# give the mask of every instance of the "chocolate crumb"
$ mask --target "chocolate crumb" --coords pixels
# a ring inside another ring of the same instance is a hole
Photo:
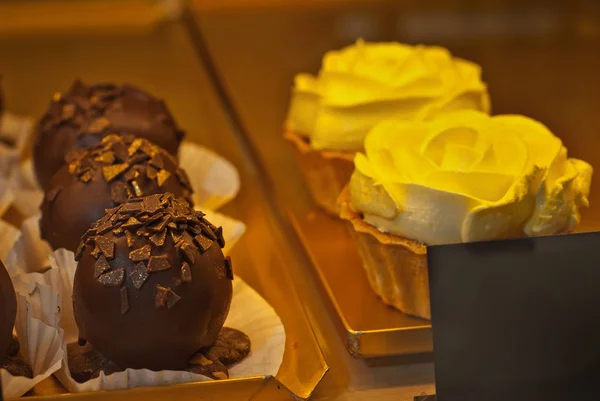
[[[135,245],[135,235],[131,232],[129,231],[125,231],[127,243],[128,247],[131,248]]]
[[[168,292],[166,304],[167,308],[172,308],[175,304],[181,300],[181,297],[175,293],[172,289],[169,288],[169,292]]]

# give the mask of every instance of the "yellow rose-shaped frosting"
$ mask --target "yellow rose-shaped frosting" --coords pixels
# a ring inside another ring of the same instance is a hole
[[[593,168],[584,161],[567,158],[567,151],[562,142],[540,123],[523,116],[509,115],[491,117],[483,113],[474,111],[456,111],[438,117],[430,121],[412,121],[388,120],[375,126],[365,140],[365,154],[356,154],[355,171],[350,183],[351,204],[358,211],[362,212],[366,221],[385,232],[419,241],[430,245],[446,243],[466,242],[524,236],[548,235],[568,231],[579,222],[579,206],[587,206]]]
[[[359,40],[356,44],[337,51],[330,51],[324,57],[319,75],[302,74],[296,75],[287,122],[287,129],[310,137],[312,148],[353,151],[362,150],[365,136],[376,123],[389,118],[414,119],[429,118],[441,112],[464,109],[473,109],[489,113],[490,104],[486,86],[481,80],[481,70],[476,64],[454,57],[445,49],[440,47],[412,46],[395,43],[369,43]]]

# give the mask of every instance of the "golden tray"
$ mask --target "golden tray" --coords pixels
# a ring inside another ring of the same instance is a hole
[[[359,358],[369,358],[427,353],[433,351],[431,322],[406,315],[386,305],[378,298],[370,287],[356,247],[344,222],[315,207],[307,213],[288,208],[288,215],[310,258],[332,306],[339,320],[338,325],[350,355]]]

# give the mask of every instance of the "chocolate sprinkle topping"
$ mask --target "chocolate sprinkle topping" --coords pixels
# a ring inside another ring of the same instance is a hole
[[[84,235],[82,239],[84,245],[94,247],[92,253],[95,258],[94,275],[104,286],[119,286],[124,283],[125,268],[111,270],[109,261],[115,257],[115,242],[109,235],[125,235],[130,251],[128,257],[135,265],[129,269],[128,274],[134,287],[139,290],[152,274],[173,268],[166,254],[160,255],[152,255],[152,251],[164,246],[168,234],[173,240],[173,244],[179,252],[182,261],[179,277],[173,287],[192,282],[192,267],[202,252],[206,252],[215,242],[222,243],[222,228],[216,228],[205,219],[203,213],[194,211],[187,202],[167,193],[132,199],[112,209],[108,209],[105,216],[96,222]],[[157,284],[155,295],[155,306],[171,308],[182,298],[168,287]],[[230,259],[226,258],[223,266],[215,266],[219,276],[233,279]],[[122,313],[127,312],[129,305],[126,292],[121,292]],[[147,238],[146,243],[133,249],[139,238]],[[105,229],[110,237],[101,236]]]

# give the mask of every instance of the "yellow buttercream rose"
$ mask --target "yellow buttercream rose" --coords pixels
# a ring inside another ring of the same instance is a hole
[[[309,74],[300,74],[296,76],[287,123],[289,130],[310,137],[312,148],[317,149],[355,151],[362,150],[365,136],[376,123],[392,117],[411,120],[429,118],[441,112],[463,109],[471,109],[489,112],[490,105],[486,86],[481,80],[481,69],[475,64],[452,56],[449,51],[441,47],[411,46],[398,43],[369,43],[359,40],[356,44],[337,51],[330,51],[324,57],[320,72],[316,77]]]
[[[588,197],[591,181],[592,167],[584,161],[567,158],[567,151],[562,142],[540,123],[523,116],[509,115],[492,117],[476,111],[458,111],[441,116],[431,121],[414,122],[390,120],[377,124],[365,139],[365,154],[357,154],[355,161],[356,170],[350,182],[351,203],[355,209],[363,213],[365,220],[383,231],[430,244],[463,242],[513,237],[555,234],[569,230],[579,222],[579,206],[588,206]]]

